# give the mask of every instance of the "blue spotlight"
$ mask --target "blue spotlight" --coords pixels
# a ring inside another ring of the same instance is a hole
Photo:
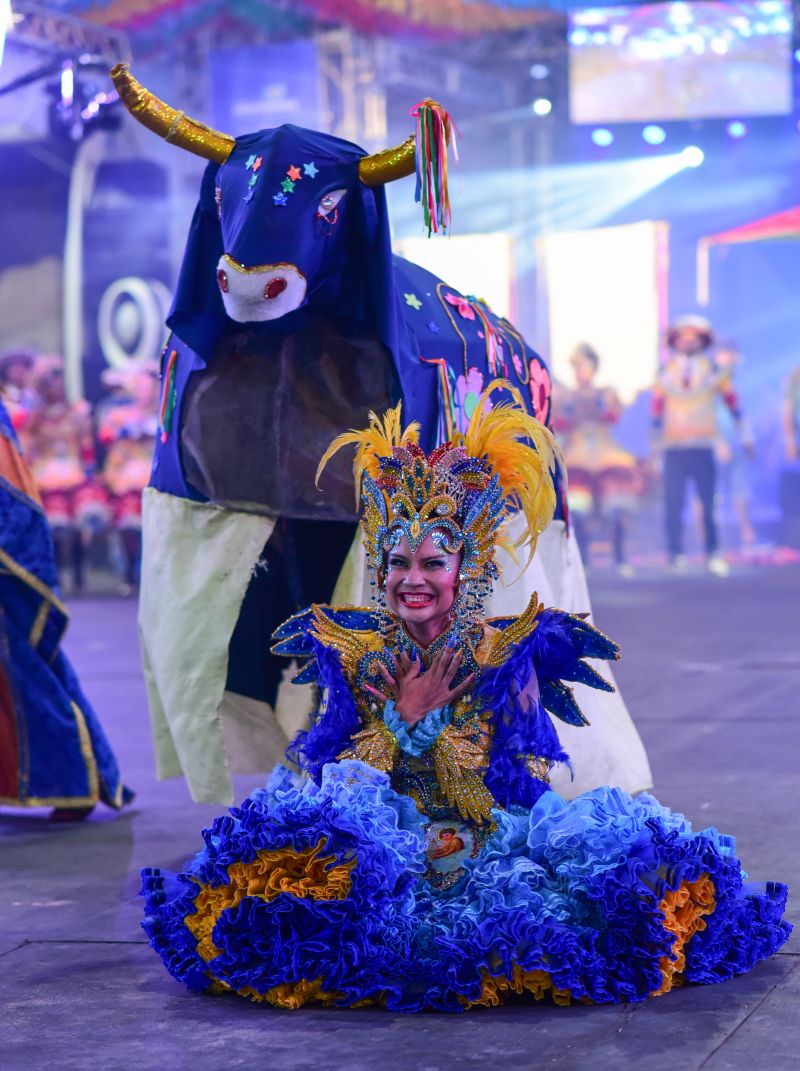
[[[614,140],[614,135],[610,130],[603,128],[597,128],[591,132],[591,139],[595,145],[605,148],[610,146]]]
[[[729,136],[734,139],[740,139],[745,138],[748,132],[748,128],[746,124],[739,120],[733,120],[727,124],[727,128],[726,129]]]
[[[685,167],[699,167],[703,162],[705,157],[702,149],[696,146],[687,146],[680,154],[680,158]]]
[[[10,2],[10,0],[0,0],[0,66],[2,63],[5,43],[7,34],[11,29],[13,25],[13,17]]]
[[[660,145],[667,139],[666,131],[658,125],[651,124],[644,127],[642,131],[642,136],[645,142],[651,145]]]

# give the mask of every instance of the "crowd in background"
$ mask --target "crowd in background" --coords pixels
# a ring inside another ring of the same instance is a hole
[[[613,566],[622,577],[633,576],[629,545],[632,523],[662,490],[667,561],[675,573],[687,569],[683,531],[686,508],[700,535],[708,571],[723,577],[730,569],[719,544],[718,517],[722,506],[732,518],[738,547],[748,549],[758,541],[749,503],[754,447],[736,392],[735,377],[742,357],[733,343],[715,341],[711,325],[699,317],[684,317],[669,328],[668,355],[648,396],[648,430],[637,451],[619,433],[627,411],[613,388],[602,385],[601,358],[588,342],[577,345],[570,359],[574,382],[554,384],[553,426],[566,454],[571,522],[589,566],[595,548],[607,545]],[[141,549],[141,494],[148,481],[158,419],[158,364],[154,361],[131,363],[123,370],[107,368],[102,377],[107,393],[95,406],[67,399],[62,359],[14,349],[0,355],[0,392],[32,469],[53,534],[62,586],[73,595],[85,590],[87,560],[92,553],[114,572],[118,592],[134,592],[138,584]],[[797,367],[786,384],[782,422],[785,456],[789,464],[797,460],[800,422],[800,371]],[[800,490],[789,470],[781,498],[800,497]]]
[[[97,554],[112,567],[120,593],[132,592],[138,584],[141,548],[141,494],[148,480],[157,425],[158,365],[154,360],[130,365],[125,370],[107,369],[102,376],[107,393],[93,409],[86,401],[68,401],[62,358],[15,349],[0,355],[0,392],[35,479],[46,516],[52,528],[61,585],[70,594],[82,593],[86,584],[86,563],[91,554]]]
[[[646,400],[646,430],[639,429],[638,450],[623,442],[619,433],[626,412],[614,388],[601,385],[600,356],[590,344],[580,343],[569,358],[574,382],[554,385],[553,424],[565,452],[569,479],[570,520],[584,554],[590,560],[592,547],[606,543],[618,574],[630,578],[634,571],[627,551],[632,522],[662,490],[665,546],[670,570],[684,573],[690,564],[685,551],[685,513],[698,531],[708,572],[723,578],[731,568],[721,545],[719,517],[723,510],[731,519],[736,547],[745,553],[757,545],[758,535],[752,517],[750,499],[753,468],[758,462],[753,438],[740,404],[735,380],[742,358],[735,343],[716,340],[711,324],[700,316],[685,316],[667,330],[667,353]],[[800,508],[800,475],[796,470],[800,425],[800,367],[789,376],[784,393],[782,424],[786,468],[780,475],[783,518],[795,516]],[[628,411],[640,408],[638,398]]]

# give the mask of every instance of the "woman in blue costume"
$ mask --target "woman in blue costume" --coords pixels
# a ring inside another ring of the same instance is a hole
[[[0,805],[16,807],[52,807],[55,820],[78,820],[86,817],[100,800],[118,810],[132,799],[132,794],[121,782],[115,756],[67,658],[59,648],[69,617],[58,593],[53,541],[37,489],[22,454],[8,413],[0,401]]]
[[[596,789],[566,803],[548,785],[552,764],[566,761],[550,716],[575,725],[583,720],[567,681],[610,687],[585,659],[615,659],[618,647],[582,619],[532,602],[519,617],[484,620],[480,607],[497,576],[493,558],[509,515],[523,511],[529,555],[554,506],[547,469],[557,461],[551,435],[517,404],[490,408],[487,391],[466,433],[426,456],[416,443],[416,428],[401,429],[399,408],[334,441],[320,467],[341,446],[353,443],[364,506],[362,525],[376,587],[374,608],[315,606],[285,623],[276,634],[276,651],[304,662],[298,680],[317,683],[321,699],[311,727],[290,748],[301,774],[279,766],[267,785],[204,831],[205,846],[181,875],[145,870],[146,931],[171,974],[197,992],[232,993],[278,1006],[383,1004],[393,1010],[457,1010],[499,1003],[510,993],[594,1003],[632,1001],[665,992],[684,980],[710,984],[750,969],[787,940],[784,885],[747,885],[731,839],[711,829],[699,832],[647,795],[634,799],[615,788]]]

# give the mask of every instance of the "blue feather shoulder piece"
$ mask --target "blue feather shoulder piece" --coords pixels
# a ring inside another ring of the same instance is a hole
[[[303,663],[301,670],[293,679],[293,684],[320,683],[318,653],[320,646],[337,652],[345,672],[357,665],[362,655],[376,647],[376,640],[380,635],[380,618],[376,612],[366,607],[334,607],[324,604],[316,604],[288,619],[274,632],[272,654],[293,658]]]
[[[586,721],[570,687],[563,682],[574,682],[605,691],[614,691],[613,686],[583,659],[616,660],[619,656],[619,646],[587,622],[584,615],[574,615],[555,609],[545,610],[535,594],[526,611],[520,616],[490,619],[489,624],[499,631],[488,660],[491,667],[497,667],[502,677],[517,676],[519,685],[534,670],[537,678],[542,705],[552,714],[568,724],[583,725]]]

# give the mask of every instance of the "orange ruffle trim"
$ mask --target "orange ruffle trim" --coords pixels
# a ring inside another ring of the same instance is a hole
[[[309,898],[317,900],[343,900],[349,895],[351,888],[350,874],[356,861],[336,864],[336,855],[321,855],[327,843],[323,836],[315,846],[299,851],[288,847],[270,851],[261,851],[251,863],[233,863],[228,869],[229,884],[214,887],[207,883],[202,884],[194,902],[197,911],[185,918],[185,924],[198,941],[197,953],[208,962],[222,951],[214,945],[212,935],[214,926],[222,912],[237,905],[246,897],[258,897],[268,902],[284,892],[299,898]],[[302,983],[311,986],[317,983]]]
[[[662,983],[660,987],[652,992],[650,996],[659,996],[682,984],[685,967],[685,947],[694,935],[706,928],[705,916],[712,914],[715,909],[715,886],[708,874],[704,873],[694,882],[685,881],[675,890],[668,891],[658,906],[664,915],[664,928],[675,934],[671,956],[663,957],[660,964]]]
[[[186,926],[198,940],[198,952],[207,962],[220,953],[212,938],[214,925],[223,911],[236,905],[246,896],[257,896],[269,901],[282,893],[320,900],[342,900],[350,894],[351,873],[356,861],[336,864],[334,855],[321,855],[328,841],[322,837],[315,846],[298,852],[290,848],[260,852],[250,864],[236,863],[228,867],[229,884],[216,887],[204,883],[195,900],[196,912],[185,919]],[[672,954],[661,959],[662,984],[650,995],[659,996],[682,984],[685,967],[685,947],[694,935],[706,927],[705,918],[715,910],[715,886],[705,872],[694,882],[685,881],[675,890],[668,891],[658,905],[664,916],[664,928],[674,935]],[[487,971],[483,972],[481,997],[474,1001],[464,1001],[464,1007],[501,1005],[509,994],[531,993],[537,1001],[549,995],[557,1005],[569,1005],[573,999],[570,991],[556,987],[546,970],[525,970],[515,965],[511,976],[493,976]],[[332,1004],[339,998],[337,993],[324,991],[322,978],[279,984],[263,994],[244,986],[238,995],[286,1009],[297,1009],[309,1003]],[[214,978],[212,992],[223,992],[231,988],[223,982]]]
[[[487,972],[483,971],[481,996],[476,1001],[464,1002],[466,1008],[477,1006],[499,1006],[510,992],[516,994],[531,993],[538,1002],[549,994],[557,1005],[567,1005],[571,1003],[572,997],[569,990],[556,988],[546,970],[524,970],[515,964],[511,978],[505,976],[493,977]]]

